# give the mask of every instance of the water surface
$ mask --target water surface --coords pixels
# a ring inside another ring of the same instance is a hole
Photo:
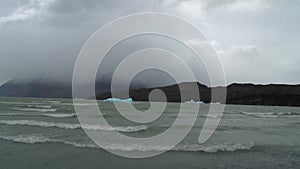
[[[11,169],[28,168],[41,168],[45,169],[64,168],[76,169],[87,168],[145,168],[240,168],[300,168],[300,108],[290,107],[256,106],[227,105],[219,126],[211,138],[205,144],[198,144],[198,138],[205,118],[216,118],[207,116],[209,105],[201,105],[195,125],[191,131],[184,140],[170,151],[155,157],[144,159],[129,159],[116,156],[96,146],[85,133],[78,121],[73,107],[72,100],[66,99],[9,98],[1,96],[0,101],[0,160],[1,168]],[[137,124],[126,120],[118,114],[112,104],[99,101],[99,105],[106,119],[112,126],[101,126],[97,125],[83,126],[90,130],[98,130],[107,134],[114,130],[133,137],[147,137],[159,134],[167,129],[173,123],[177,116],[181,104],[175,103],[168,103],[167,108],[159,119],[149,124]],[[135,145],[107,145],[106,149],[117,150],[126,152],[135,151],[163,151],[169,148],[165,142],[151,146]],[[146,110],[150,104],[144,102],[133,102],[136,109]],[[175,126],[180,130],[186,126]]]

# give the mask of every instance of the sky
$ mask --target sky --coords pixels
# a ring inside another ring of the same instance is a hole
[[[58,82],[70,81],[76,60],[81,49],[90,36],[105,24],[113,20],[123,16],[140,12],[162,12],[178,16],[195,25],[209,40],[214,47],[224,68],[227,84],[234,83],[277,83],[300,84],[300,55],[298,51],[300,47],[300,0],[180,0],[84,0],[0,0],[0,84],[10,79],[28,80],[33,79],[46,79]],[[113,52],[121,55],[133,50],[141,39],[136,39]],[[147,37],[143,40],[151,39],[150,42],[140,42],[148,45],[155,42],[155,37]],[[158,78],[150,81],[163,81],[163,76]],[[190,65],[196,68],[200,65]],[[152,78],[151,74],[145,77]],[[104,70],[99,74],[103,75]],[[175,45],[170,42],[169,45]]]

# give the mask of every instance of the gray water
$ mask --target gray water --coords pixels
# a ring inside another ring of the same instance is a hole
[[[68,169],[111,168],[129,169],[142,168],[182,168],[186,169],[193,168],[300,168],[300,108],[290,107],[256,106],[227,105],[219,126],[211,138],[205,144],[198,144],[198,138],[205,118],[216,118],[207,116],[209,105],[201,105],[196,123],[193,128],[183,141],[171,150],[158,156],[144,159],[129,159],[114,155],[98,147],[89,138],[80,126],[73,108],[72,100],[66,99],[9,98],[0,97],[0,168],[7,169],[36,168],[45,169],[64,168]],[[108,133],[114,130],[133,137],[147,137],[159,134],[167,129],[176,119],[180,104],[176,103],[168,103],[167,108],[161,117],[153,122],[145,125],[136,124],[123,119],[116,111],[112,103],[99,102],[100,109],[104,112],[104,117],[114,128],[99,125],[96,129]],[[166,149],[165,145],[156,145],[152,147],[146,147],[130,145],[108,145],[107,148],[126,152],[135,151],[161,151]],[[134,102],[133,104],[137,109],[146,110],[150,105],[145,102]],[[186,126],[177,126],[179,130]]]

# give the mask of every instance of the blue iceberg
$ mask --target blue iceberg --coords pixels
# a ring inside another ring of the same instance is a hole
[[[132,103],[133,101],[133,99],[132,98],[126,99],[112,98],[106,98],[108,99],[102,101],[107,102],[119,102],[128,103]]]

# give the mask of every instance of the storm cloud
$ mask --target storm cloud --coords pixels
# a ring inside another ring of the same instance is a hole
[[[199,28],[210,40],[217,52],[224,67],[227,83],[240,82],[263,83],[300,83],[300,58],[298,50],[300,46],[300,30],[299,11],[300,1],[274,0],[226,0],[222,1],[212,0],[185,0],[181,1],[171,0],[113,0],[85,0],[35,0],[19,1],[1,0],[0,9],[0,84],[8,79],[26,80],[39,79],[67,83],[71,81],[73,69],[78,55],[85,42],[93,33],[107,23],[122,16],[139,12],[160,12],[169,13],[184,18]],[[154,37],[146,37],[141,39],[132,40],[122,45],[111,54],[111,58],[128,54],[139,47],[146,46],[160,45],[166,47],[179,48],[166,40],[159,41]],[[204,83],[208,83],[207,76],[201,65],[191,63],[191,67],[200,72],[198,79]],[[158,85],[155,81],[164,83],[165,75],[153,80],[151,73],[144,78],[151,80],[151,85]],[[104,70],[99,70],[99,75],[110,76],[111,72],[108,67]],[[184,59],[189,57],[181,54]]]

